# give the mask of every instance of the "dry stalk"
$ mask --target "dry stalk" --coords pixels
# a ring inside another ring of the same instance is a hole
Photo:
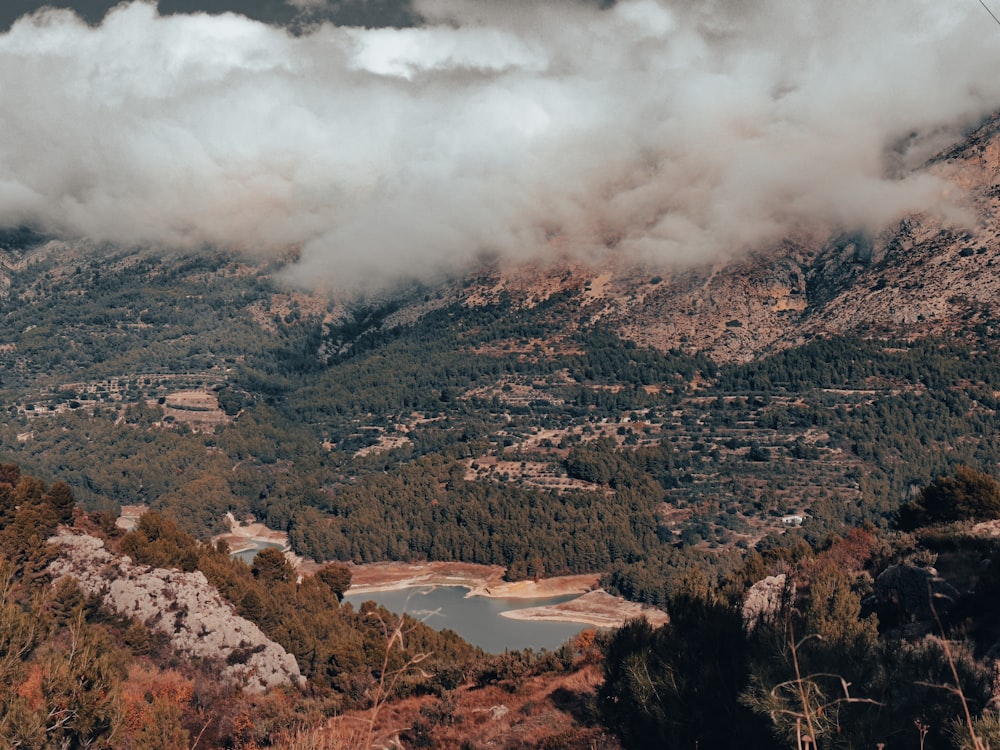
[[[400,614],[390,632],[387,625],[377,613],[372,613],[379,621],[386,636],[386,647],[383,653],[383,660],[374,692],[371,697],[372,703],[368,718],[363,748],[371,748],[374,741],[376,724],[379,712],[392,694],[400,679],[413,671],[417,665],[429,658],[429,653],[416,654],[408,659],[400,668],[390,670],[389,665],[393,648],[397,647],[402,651],[405,647],[404,637],[410,630],[405,628],[405,616]]]
[[[798,649],[806,642],[812,639],[823,640],[818,634],[809,635],[796,642],[792,633],[789,642],[795,678],[775,685],[769,692],[776,703],[781,704],[780,693],[788,689],[793,689],[800,708],[776,708],[772,710],[772,718],[777,715],[784,715],[795,719],[797,750],[818,750],[817,718],[825,714],[829,714],[838,707],[845,704],[861,703],[880,705],[878,701],[870,699],[852,697],[849,692],[850,684],[842,676],[831,673],[814,673],[802,675],[798,657]],[[820,679],[838,681],[843,695],[829,700],[819,683]]]
[[[371,750],[381,743],[390,744],[389,738],[398,733],[400,729],[379,733],[377,729],[378,718],[382,709],[392,696],[400,680],[409,674],[415,673],[418,665],[430,657],[430,653],[415,654],[399,667],[390,669],[393,649],[405,650],[405,638],[411,629],[405,627],[405,618],[401,614],[391,627],[374,611],[368,615],[377,619],[383,628],[385,643],[378,679],[368,695],[372,703],[365,716],[338,716],[319,726],[299,728],[281,742],[282,750]],[[421,671],[422,676],[430,676]]]
[[[920,750],[924,750],[926,739],[931,726],[917,718],[914,722],[919,735],[919,746]]]
[[[955,661],[941,620],[934,604],[935,595],[932,591],[928,582],[928,589],[929,605],[941,636],[941,644],[945,654],[954,683],[954,687],[946,685],[935,685],[958,696],[963,709],[964,719],[972,744],[973,750],[989,750],[989,745],[977,736],[971,712],[966,697],[962,688]],[[921,746],[924,741],[921,737]]]

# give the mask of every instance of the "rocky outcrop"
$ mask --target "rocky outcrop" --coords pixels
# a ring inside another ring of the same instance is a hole
[[[742,616],[744,625],[748,631],[754,630],[758,624],[770,622],[780,612],[785,601],[794,596],[794,587],[789,589],[785,573],[767,577],[753,584],[747,591],[742,608]]]
[[[255,624],[237,615],[200,571],[191,573],[137,565],[128,558],[111,555],[99,538],[63,532],[49,540],[59,551],[59,556],[49,567],[54,580],[73,575],[85,593],[102,597],[104,604],[119,613],[143,623],[152,630],[167,634],[175,651],[192,658],[218,660],[226,678],[240,685],[248,692],[262,692],[272,687],[290,683],[298,685],[304,681],[294,657],[268,638]]]
[[[874,593],[880,609],[880,620],[890,621],[893,617],[906,635],[915,635],[931,631],[935,625],[936,614],[943,614],[958,597],[959,592],[950,584],[939,576],[934,568],[900,564],[888,566],[876,579]]]

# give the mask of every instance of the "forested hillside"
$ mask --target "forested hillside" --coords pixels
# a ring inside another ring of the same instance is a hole
[[[698,746],[792,747],[812,736],[821,748],[923,743],[924,748],[973,747],[979,737],[997,741],[993,694],[997,491],[998,325],[980,306],[955,336],[919,336],[885,327],[802,335],[802,342],[741,361],[709,356],[685,343],[654,349],[626,339],[590,280],[563,272],[547,291],[498,290],[500,271],[348,301],[283,286],[278,263],[258,266],[225,254],[176,255],[65,246],[23,231],[3,237],[3,396],[0,544],[5,563],[3,728],[29,748],[63,741],[97,747],[351,747],[398,735],[405,747],[599,747]],[[504,565],[508,579],[600,572],[606,590],[667,609],[672,622],[657,631],[637,623],[615,633],[585,635],[554,653],[489,655],[410,620],[397,622],[385,611],[341,605],[351,562],[453,560]],[[234,688],[214,689],[221,665],[186,662],[155,632],[45,572],[55,553],[44,541],[63,522],[143,565],[201,572],[235,610],[293,656],[307,684],[252,697]],[[224,529],[226,514],[254,516],[282,532],[321,572],[300,580],[281,555],[265,552],[249,567],[208,539]],[[152,508],[126,536],[113,526],[121,504]],[[64,696],[65,675],[95,673]],[[73,643],[93,644],[78,662]],[[650,276],[631,291],[666,283]]]
[[[460,685],[482,690],[503,683],[512,686],[539,674],[553,677],[580,669],[578,649],[570,644],[556,654],[512,653],[491,657],[447,631],[439,632],[410,617],[398,617],[368,602],[357,609],[340,601],[352,575],[343,565],[326,566],[301,582],[280,552],[262,551],[250,566],[230,556],[226,547],[199,543],[157,512],[146,513],[135,531],[123,535],[110,515],[80,511],[65,483],[50,485],[5,463],[0,469],[0,746],[6,748],[116,748],[174,750],[186,747],[233,748],[309,746],[311,732],[325,733],[328,748],[369,746],[384,729],[374,723],[385,703],[410,697],[442,712]],[[171,638],[188,615],[204,629],[203,612],[187,612],[176,589],[166,611],[145,619],[113,607],[106,588],[136,585],[118,576],[114,558],[93,573],[105,579],[105,589],[87,594],[73,575],[56,575],[52,563],[69,552],[47,542],[59,528],[67,539],[80,534],[150,570],[169,568],[198,573],[220,592],[230,606],[293,655],[306,681],[261,691],[250,676],[234,681],[228,668],[247,663],[264,645],[238,645],[227,652],[191,658],[176,650]],[[328,716],[354,713],[353,719],[335,727],[326,727]]]
[[[719,364],[704,356],[639,347],[591,317],[593,303],[582,286],[533,300],[510,296],[472,303],[467,282],[404,291],[395,297],[343,305],[279,287],[267,267],[246,266],[225,255],[163,256],[70,251],[29,235],[7,235],[5,315],[12,323],[0,333],[7,415],[0,431],[3,452],[38,475],[68,483],[84,507],[115,512],[119,504],[147,503],[202,539],[222,530],[224,513],[254,514],[273,528],[288,531],[295,550],[318,561],[461,560],[506,565],[510,577],[597,571],[630,596],[662,604],[679,559],[715,559],[724,570],[757,544],[787,545],[801,538],[814,543],[861,522],[884,526],[914,489],[962,464],[993,472],[1000,454],[995,429],[999,369],[992,328],[973,329],[960,339],[829,336],[743,364]]]

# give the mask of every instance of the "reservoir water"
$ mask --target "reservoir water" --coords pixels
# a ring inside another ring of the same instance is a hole
[[[259,551],[268,548],[276,548],[280,550],[284,548],[284,545],[276,543],[261,541],[256,541],[253,547],[250,547],[239,552],[232,553],[232,557],[239,558],[249,565],[252,564],[254,558]]]
[[[426,586],[391,591],[351,594],[344,597],[357,609],[363,602],[372,600],[397,614],[404,612],[436,629],[449,628],[466,640],[492,653],[501,653],[506,650],[527,648],[555,650],[567,640],[588,627],[579,623],[522,621],[502,617],[500,613],[504,611],[559,603],[573,599],[575,595],[541,599],[510,599],[479,597],[465,598],[468,588],[457,586]]]

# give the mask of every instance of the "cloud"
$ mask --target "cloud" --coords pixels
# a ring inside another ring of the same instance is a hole
[[[981,7],[916,0],[842,0],[836,3],[627,0],[607,9],[571,2],[431,0],[417,6],[427,23],[412,29],[360,29],[322,25],[298,36],[235,14],[158,16],[154,5],[140,2],[120,6],[92,28],[67,11],[44,11],[21,20],[0,38],[4,104],[0,118],[0,224],[26,224],[64,236],[125,244],[193,248],[211,245],[263,253],[301,247],[294,278],[344,289],[467,267],[483,257],[545,258],[555,244],[585,254],[613,250],[664,263],[714,257],[776,242],[794,231],[879,231],[911,211],[947,211],[941,183],[912,169],[987,113],[1000,108],[1000,37]]]
[[[300,10],[305,10],[328,9],[330,6],[330,0],[285,0],[288,5]]]

